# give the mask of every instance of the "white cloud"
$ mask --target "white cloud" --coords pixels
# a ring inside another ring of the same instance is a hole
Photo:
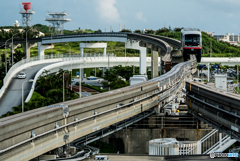
[[[143,13],[141,12],[137,12],[135,16],[135,18],[141,21],[147,21],[146,18],[143,17]]]
[[[96,12],[97,12],[101,19],[105,21],[106,22],[111,23],[115,22],[114,23],[118,22],[116,23],[120,22],[120,17],[118,11],[118,10],[114,5],[116,2],[116,0],[96,0],[97,2]]]

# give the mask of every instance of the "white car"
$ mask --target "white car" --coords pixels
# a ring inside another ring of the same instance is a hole
[[[20,78],[26,79],[24,78],[26,78],[26,74],[24,72],[20,72],[17,77]]]
[[[88,79],[86,80],[94,80],[98,79],[98,77],[90,76],[86,78]]]

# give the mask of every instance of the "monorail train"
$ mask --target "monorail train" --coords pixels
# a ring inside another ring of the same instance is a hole
[[[183,28],[181,31],[181,40],[183,51],[183,55],[184,61],[188,61],[186,60],[190,59],[190,54],[195,54],[197,59],[197,62],[201,62],[202,50],[202,38],[201,31],[199,29],[193,28]]]

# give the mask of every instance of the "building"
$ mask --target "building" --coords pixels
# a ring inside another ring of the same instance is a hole
[[[34,29],[35,33],[37,31],[40,33],[38,35],[39,37],[43,37],[46,35],[40,31],[38,31],[39,30]],[[15,27],[19,27],[20,24],[16,19],[15,23],[13,23]],[[12,29],[2,29],[6,32],[8,32]],[[20,33],[24,31],[24,29],[18,29]]]
[[[213,37],[213,32],[203,31],[204,32],[210,36]]]
[[[225,35],[216,35],[212,36],[216,39],[218,40],[216,41],[222,41],[227,42],[231,44],[240,46],[240,35],[236,35],[228,33]]]
[[[16,20],[15,23],[13,23],[15,27],[19,27],[20,23]]]

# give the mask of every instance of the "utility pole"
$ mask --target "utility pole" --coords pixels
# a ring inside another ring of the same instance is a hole
[[[79,97],[80,99],[82,95],[81,94],[81,66],[80,64],[79,73]]]
[[[212,39],[211,37],[210,46],[210,57],[212,57]]]
[[[109,61],[109,52],[108,55],[108,70],[110,73]],[[109,92],[110,90],[110,82],[108,82],[109,88]]]

